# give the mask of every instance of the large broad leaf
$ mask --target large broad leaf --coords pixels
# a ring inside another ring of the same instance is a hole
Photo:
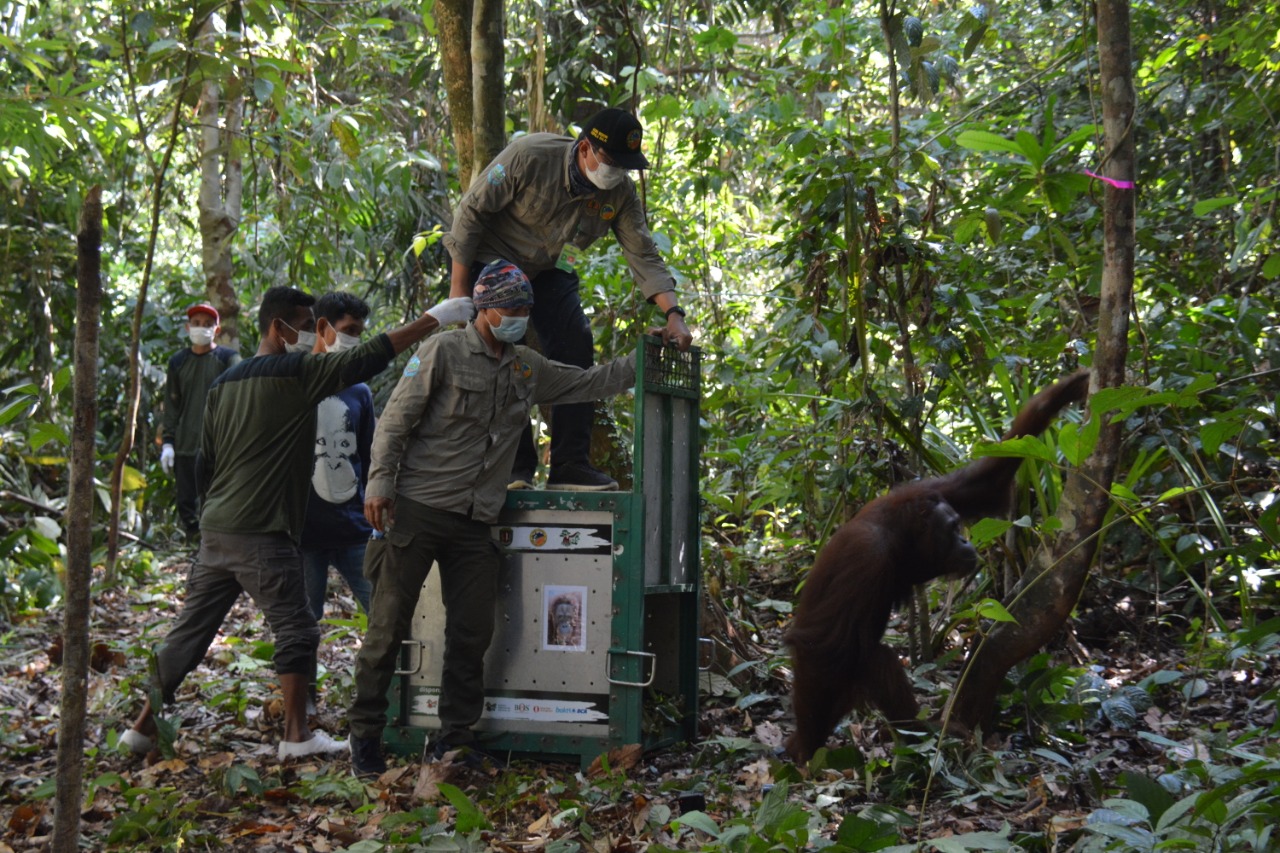
[[[1015,154],[1026,158],[1027,154],[1017,142],[988,131],[980,130],[967,130],[960,133],[956,138],[956,142],[962,146],[971,150],[985,152],[991,152],[996,151]]]
[[[1017,457],[1032,458],[1048,462],[1056,462],[1056,455],[1045,443],[1035,436],[1023,436],[996,443],[981,445],[974,448],[973,456]]]
[[[1199,201],[1193,206],[1193,212],[1195,216],[1204,216],[1219,209],[1236,204],[1240,200],[1235,196],[1228,196]]]
[[[700,811],[691,811],[680,816],[673,823],[700,831],[714,838],[719,838],[721,833],[720,828],[711,817]]]

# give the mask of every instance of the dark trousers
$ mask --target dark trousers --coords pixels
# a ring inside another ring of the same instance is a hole
[[[247,592],[263,613],[275,637],[274,665],[278,674],[310,674],[321,633],[306,604],[300,552],[286,534],[231,534],[204,530],[198,555],[190,570],[185,601],[175,623],[157,652],[158,685],[166,702],[171,702],[181,681],[199,665],[230,610],[242,592]]]
[[[494,631],[500,557],[488,524],[397,497],[394,506],[395,521],[383,539],[371,541],[366,552],[366,573],[373,586],[367,633],[357,655],[355,677],[356,696],[348,715],[353,736],[379,739],[387,721],[387,696],[403,641],[410,637],[412,619],[424,583],[434,562],[438,564],[445,615],[445,638],[439,709],[443,740],[457,746],[475,739],[470,731],[484,708],[484,659]]]
[[[579,275],[552,268],[532,278],[535,302],[532,308],[530,320],[546,357],[566,364],[586,368],[593,364],[594,344],[590,325],[581,305]],[[594,402],[555,404],[551,418],[551,468],[588,461],[594,410]],[[529,473],[536,472],[538,460],[531,425],[522,433],[513,466],[514,471]],[[485,266],[477,263],[471,268],[472,284]]]
[[[175,501],[180,521],[187,533],[192,534],[199,531],[200,499],[197,486],[196,465],[196,455],[174,455]]]

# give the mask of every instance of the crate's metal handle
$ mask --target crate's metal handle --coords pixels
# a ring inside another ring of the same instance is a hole
[[[648,678],[642,682],[635,682],[616,680],[611,677],[606,678],[609,684],[620,686],[637,687],[649,687],[653,682],[656,671],[656,654],[637,651],[625,650],[615,651],[611,649],[607,653],[607,659],[606,664],[608,671],[612,672],[612,663],[611,659],[614,654],[633,656],[648,659],[650,663]]]
[[[401,642],[403,646],[407,646],[411,647],[417,651],[416,662],[411,668],[394,670],[394,675],[412,675],[416,674],[420,671],[422,663],[422,643],[416,640],[408,639]],[[410,661],[415,660],[411,654]]]
[[[715,658],[714,652],[715,648],[714,641],[711,637],[699,637],[697,642],[701,650],[699,657],[698,671],[703,672],[709,671],[714,664]],[[701,664],[704,659],[706,661],[705,665]]]

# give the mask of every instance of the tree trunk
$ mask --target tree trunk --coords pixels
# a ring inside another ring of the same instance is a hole
[[[434,7],[439,31],[440,56],[443,70],[450,122],[457,157],[459,181],[462,193],[468,189],[473,178],[474,148],[471,41],[472,7],[470,0],[437,0]]]
[[[189,60],[179,90],[175,98],[169,138],[161,163],[155,170],[151,188],[152,205],[147,250],[143,266],[143,272],[132,320],[128,367],[129,383],[121,442],[116,454],[109,485],[110,509],[107,531],[106,581],[114,581],[120,534],[119,523],[123,486],[124,469],[133,450],[141,390],[139,354],[142,322],[146,305],[164,196],[165,178],[178,139],[183,98],[190,77],[191,65]]]
[[[546,6],[535,5],[531,11],[534,18],[532,39],[534,44],[533,59],[527,74],[528,102],[528,129],[530,133],[539,132],[552,132],[559,128],[553,128],[547,110],[545,95],[546,61]]]
[[[62,676],[56,777],[55,812],[52,848],[57,853],[79,850],[88,661],[93,514],[95,500],[94,469],[96,445],[99,327],[102,296],[100,271],[101,265],[102,219],[101,186],[95,186],[88,192],[81,213],[78,237],[77,303],[73,392],[74,396],[69,493],[65,517],[68,555],[66,562]]]
[[[506,142],[504,59],[504,13],[502,0],[474,0],[471,39],[474,149],[472,175],[478,175],[501,150]]]
[[[202,88],[199,108],[201,177],[198,204],[206,298],[219,311],[221,327],[220,341],[233,349],[239,349],[239,325],[240,305],[232,283],[232,245],[241,216],[243,178],[240,141],[243,119],[243,96],[241,80],[233,75],[226,82],[225,91],[217,80],[206,80]],[[200,39],[213,38],[211,18],[205,25]]]
[[[1015,590],[1008,609],[1017,621],[997,624],[977,646],[947,709],[949,718],[971,728],[988,725],[999,689],[1009,668],[1030,656],[1061,630],[1079,596],[1098,545],[1098,533],[1109,504],[1109,485],[1114,477],[1122,437],[1119,424],[1102,426],[1096,449],[1078,470],[1069,472],[1057,515],[1063,526],[1051,553],[1042,549]],[[1107,155],[1104,159],[1104,254],[1097,344],[1092,379],[1094,389],[1120,386],[1124,383],[1134,266],[1135,154],[1132,130],[1135,100],[1131,71],[1131,47],[1128,0],[1101,0],[1096,4],[1103,117]],[[1091,417],[1103,417],[1106,413],[1094,412]]]

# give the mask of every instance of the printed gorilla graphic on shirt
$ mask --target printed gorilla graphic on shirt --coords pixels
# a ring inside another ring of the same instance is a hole
[[[356,493],[359,484],[356,469],[351,462],[357,451],[357,438],[354,426],[350,420],[348,407],[339,397],[333,396],[322,401],[317,408],[317,431],[312,485],[317,495],[329,503],[341,504],[351,499]]]

